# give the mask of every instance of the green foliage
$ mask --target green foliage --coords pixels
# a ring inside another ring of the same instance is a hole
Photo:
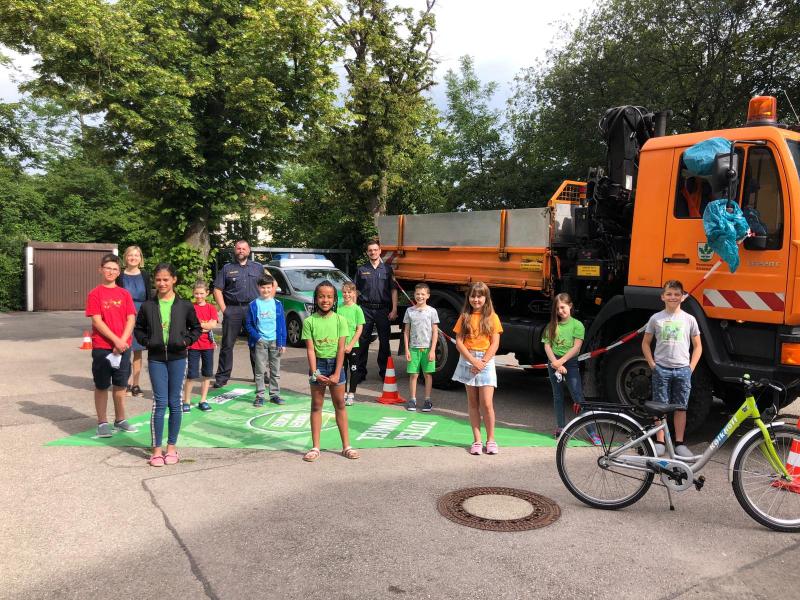
[[[24,250],[25,240],[19,235],[10,236],[2,235],[0,239],[0,311],[17,310],[23,308],[24,294]]]
[[[497,183],[498,167],[506,157],[507,149],[501,135],[501,111],[488,107],[498,84],[492,82],[482,85],[475,72],[473,60],[469,55],[460,58],[460,70],[458,74],[450,70],[445,76],[448,104],[445,119],[448,134],[446,150],[449,180],[452,184],[452,202],[455,206],[476,209],[498,208],[507,205]]]
[[[202,280],[209,284],[211,280],[211,265],[216,257],[217,249],[212,249],[208,258],[204,257],[201,252],[185,243],[181,243],[170,247],[163,247],[157,250],[153,258],[152,267],[161,262],[170,263],[175,269],[178,283],[175,288],[177,294],[181,297],[191,300],[193,296],[193,285],[198,280]]]
[[[39,76],[25,87],[41,96],[51,98],[81,115],[102,120],[95,128],[85,118],[81,126],[125,157],[129,173],[143,191],[159,202],[161,222],[172,241],[184,240],[208,255],[210,234],[235,199],[252,192],[255,184],[266,174],[275,172],[280,161],[292,154],[302,130],[309,128],[331,103],[336,80],[330,68],[336,52],[324,34],[323,17],[327,0],[250,0],[239,2],[208,0],[181,2],[158,0],[57,0],[45,3],[12,0],[0,9],[0,19],[22,19],[22,25],[0,27],[0,41],[20,51],[36,51],[41,59],[36,69]]]

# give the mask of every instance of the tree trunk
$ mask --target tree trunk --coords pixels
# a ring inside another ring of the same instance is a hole
[[[210,238],[208,228],[208,219],[204,216],[199,216],[194,218],[187,228],[184,235],[184,240],[186,244],[200,252],[204,260],[207,260],[210,250]]]
[[[379,185],[377,194],[373,196],[370,202],[370,214],[372,217],[384,215],[386,212],[388,193],[388,176],[385,170],[379,175]]]

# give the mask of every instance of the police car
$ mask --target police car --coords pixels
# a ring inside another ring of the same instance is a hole
[[[329,260],[316,255],[310,255],[306,257],[281,258],[270,261],[265,267],[265,271],[275,278],[279,290],[275,297],[281,301],[286,316],[287,334],[287,344],[298,348],[304,345],[301,339],[303,322],[313,311],[313,292],[317,285],[324,280],[330,281],[337,288],[338,303],[342,303],[341,286],[352,279],[341,271]]]

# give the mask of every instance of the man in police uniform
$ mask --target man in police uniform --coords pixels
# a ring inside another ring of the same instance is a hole
[[[214,298],[223,315],[222,324],[222,343],[218,360],[218,366],[213,386],[216,388],[224,386],[229,380],[233,365],[233,348],[246,316],[249,304],[259,295],[257,282],[264,274],[263,266],[253,261],[248,260],[250,255],[250,247],[247,241],[239,240],[235,245],[234,251],[236,262],[228,263],[218,272],[214,281]]]
[[[368,353],[374,324],[379,340],[378,364],[380,379],[384,380],[387,362],[390,352],[390,322],[397,318],[397,289],[393,279],[393,269],[381,261],[381,249],[378,240],[371,240],[365,249],[370,262],[356,269],[355,282],[358,292],[358,302],[364,313],[365,321],[359,342],[359,353],[356,373],[359,381],[366,379]]]

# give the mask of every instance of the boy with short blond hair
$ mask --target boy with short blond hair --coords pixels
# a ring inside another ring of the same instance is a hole
[[[92,371],[95,388],[94,397],[98,423],[97,436],[101,438],[111,437],[115,431],[136,432],[137,430],[128,423],[125,416],[124,400],[131,367],[130,355],[131,337],[135,322],[136,310],[130,293],[115,283],[120,273],[119,258],[114,254],[107,254],[102,257],[99,270],[102,282],[88,293],[85,314],[92,319]],[[110,427],[107,418],[108,390],[111,386],[115,413],[114,427]]]
[[[269,380],[270,402],[280,405],[285,404],[280,395],[280,356],[285,351],[286,339],[286,326],[284,310],[281,302],[274,298],[276,287],[275,279],[271,275],[264,273],[258,281],[259,297],[250,303],[246,318],[246,326],[249,336],[248,342],[253,360],[256,386],[256,397],[253,407],[263,407],[265,403],[265,375]]]
[[[403,319],[407,366],[409,377],[410,397],[405,408],[410,411],[416,411],[417,407],[416,398],[416,386],[419,373],[423,373],[425,385],[425,398],[422,411],[427,412],[432,410],[431,392],[432,388],[432,374],[435,370],[435,350],[438,338],[438,327],[439,319],[437,310],[427,305],[427,301],[430,296],[430,289],[427,283],[419,283],[415,286],[414,295],[415,305],[407,309]]]
[[[665,309],[653,315],[647,323],[642,344],[643,354],[652,371],[652,400],[666,404],[676,404],[682,407],[675,411],[673,417],[675,429],[675,455],[689,458],[694,455],[684,444],[687,410],[691,388],[691,376],[699,361],[702,354],[702,347],[699,328],[695,318],[681,309],[684,291],[681,281],[669,280],[664,283],[661,298],[665,305]],[[656,448],[658,455],[662,455],[665,451],[663,430],[657,434]],[[654,354],[650,349],[654,337],[656,341]],[[693,348],[690,357],[690,344]]]
[[[365,317],[362,308],[356,303],[357,295],[357,289],[355,283],[349,281],[342,284],[342,292],[343,304],[337,307],[336,312],[348,322],[348,335],[345,340],[344,357],[344,366],[347,377],[345,400],[345,406],[353,406],[357,386],[360,381],[357,371],[359,352],[359,339],[365,323]]]

